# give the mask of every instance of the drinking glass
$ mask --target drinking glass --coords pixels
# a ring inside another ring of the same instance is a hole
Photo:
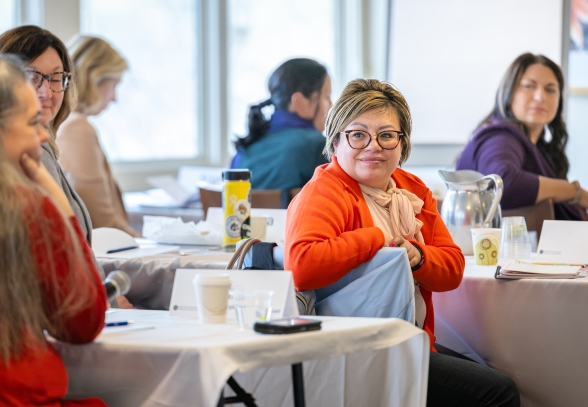
[[[272,302],[274,291],[264,290],[248,290],[238,289],[231,291],[232,302],[236,311],[238,323],[241,328],[251,328],[255,322],[263,322],[271,320],[272,306]]]
[[[522,259],[530,257],[531,248],[531,244],[529,239],[525,220],[523,216],[514,216],[512,217],[504,217],[502,220],[502,240],[500,245],[501,249],[501,258],[514,259]]]

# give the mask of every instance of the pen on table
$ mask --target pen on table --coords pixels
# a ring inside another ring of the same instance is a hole
[[[128,247],[120,248],[108,250],[106,253],[108,254],[120,252],[135,249],[140,247],[138,246],[130,246]]]
[[[111,322],[105,323],[105,327],[126,326],[135,322],[131,320],[127,321],[123,321]]]

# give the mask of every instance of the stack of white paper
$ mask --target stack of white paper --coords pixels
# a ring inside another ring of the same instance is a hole
[[[496,278],[510,279],[533,278],[547,279],[550,278],[562,279],[575,278],[580,278],[585,277],[585,270],[582,266],[578,265],[548,264],[539,264],[516,261],[498,269],[497,268]]]

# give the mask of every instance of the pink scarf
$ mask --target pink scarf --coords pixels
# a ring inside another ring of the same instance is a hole
[[[371,197],[381,207],[388,208],[393,232],[401,235],[408,240],[415,240],[420,243],[424,243],[424,239],[420,230],[423,226],[423,222],[415,217],[420,212],[423,206],[424,202],[414,194],[404,189],[397,188],[394,180],[391,177],[386,191],[359,184],[362,192]]]

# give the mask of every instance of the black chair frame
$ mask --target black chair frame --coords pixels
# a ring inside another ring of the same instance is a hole
[[[220,398],[217,407],[223,407],[227,404],[243,403],[247,407],[257,407],[255,400],[251,394],[246,392],[236,381],[232,376],[228,379],[227,383],[236,395],[231,397],[224,397],[224,388],[221,392]],[[305,398],[304,389],[303,370],[302,363],[292,364],[292,377],[294,406],[297,407],[305,407]]]

